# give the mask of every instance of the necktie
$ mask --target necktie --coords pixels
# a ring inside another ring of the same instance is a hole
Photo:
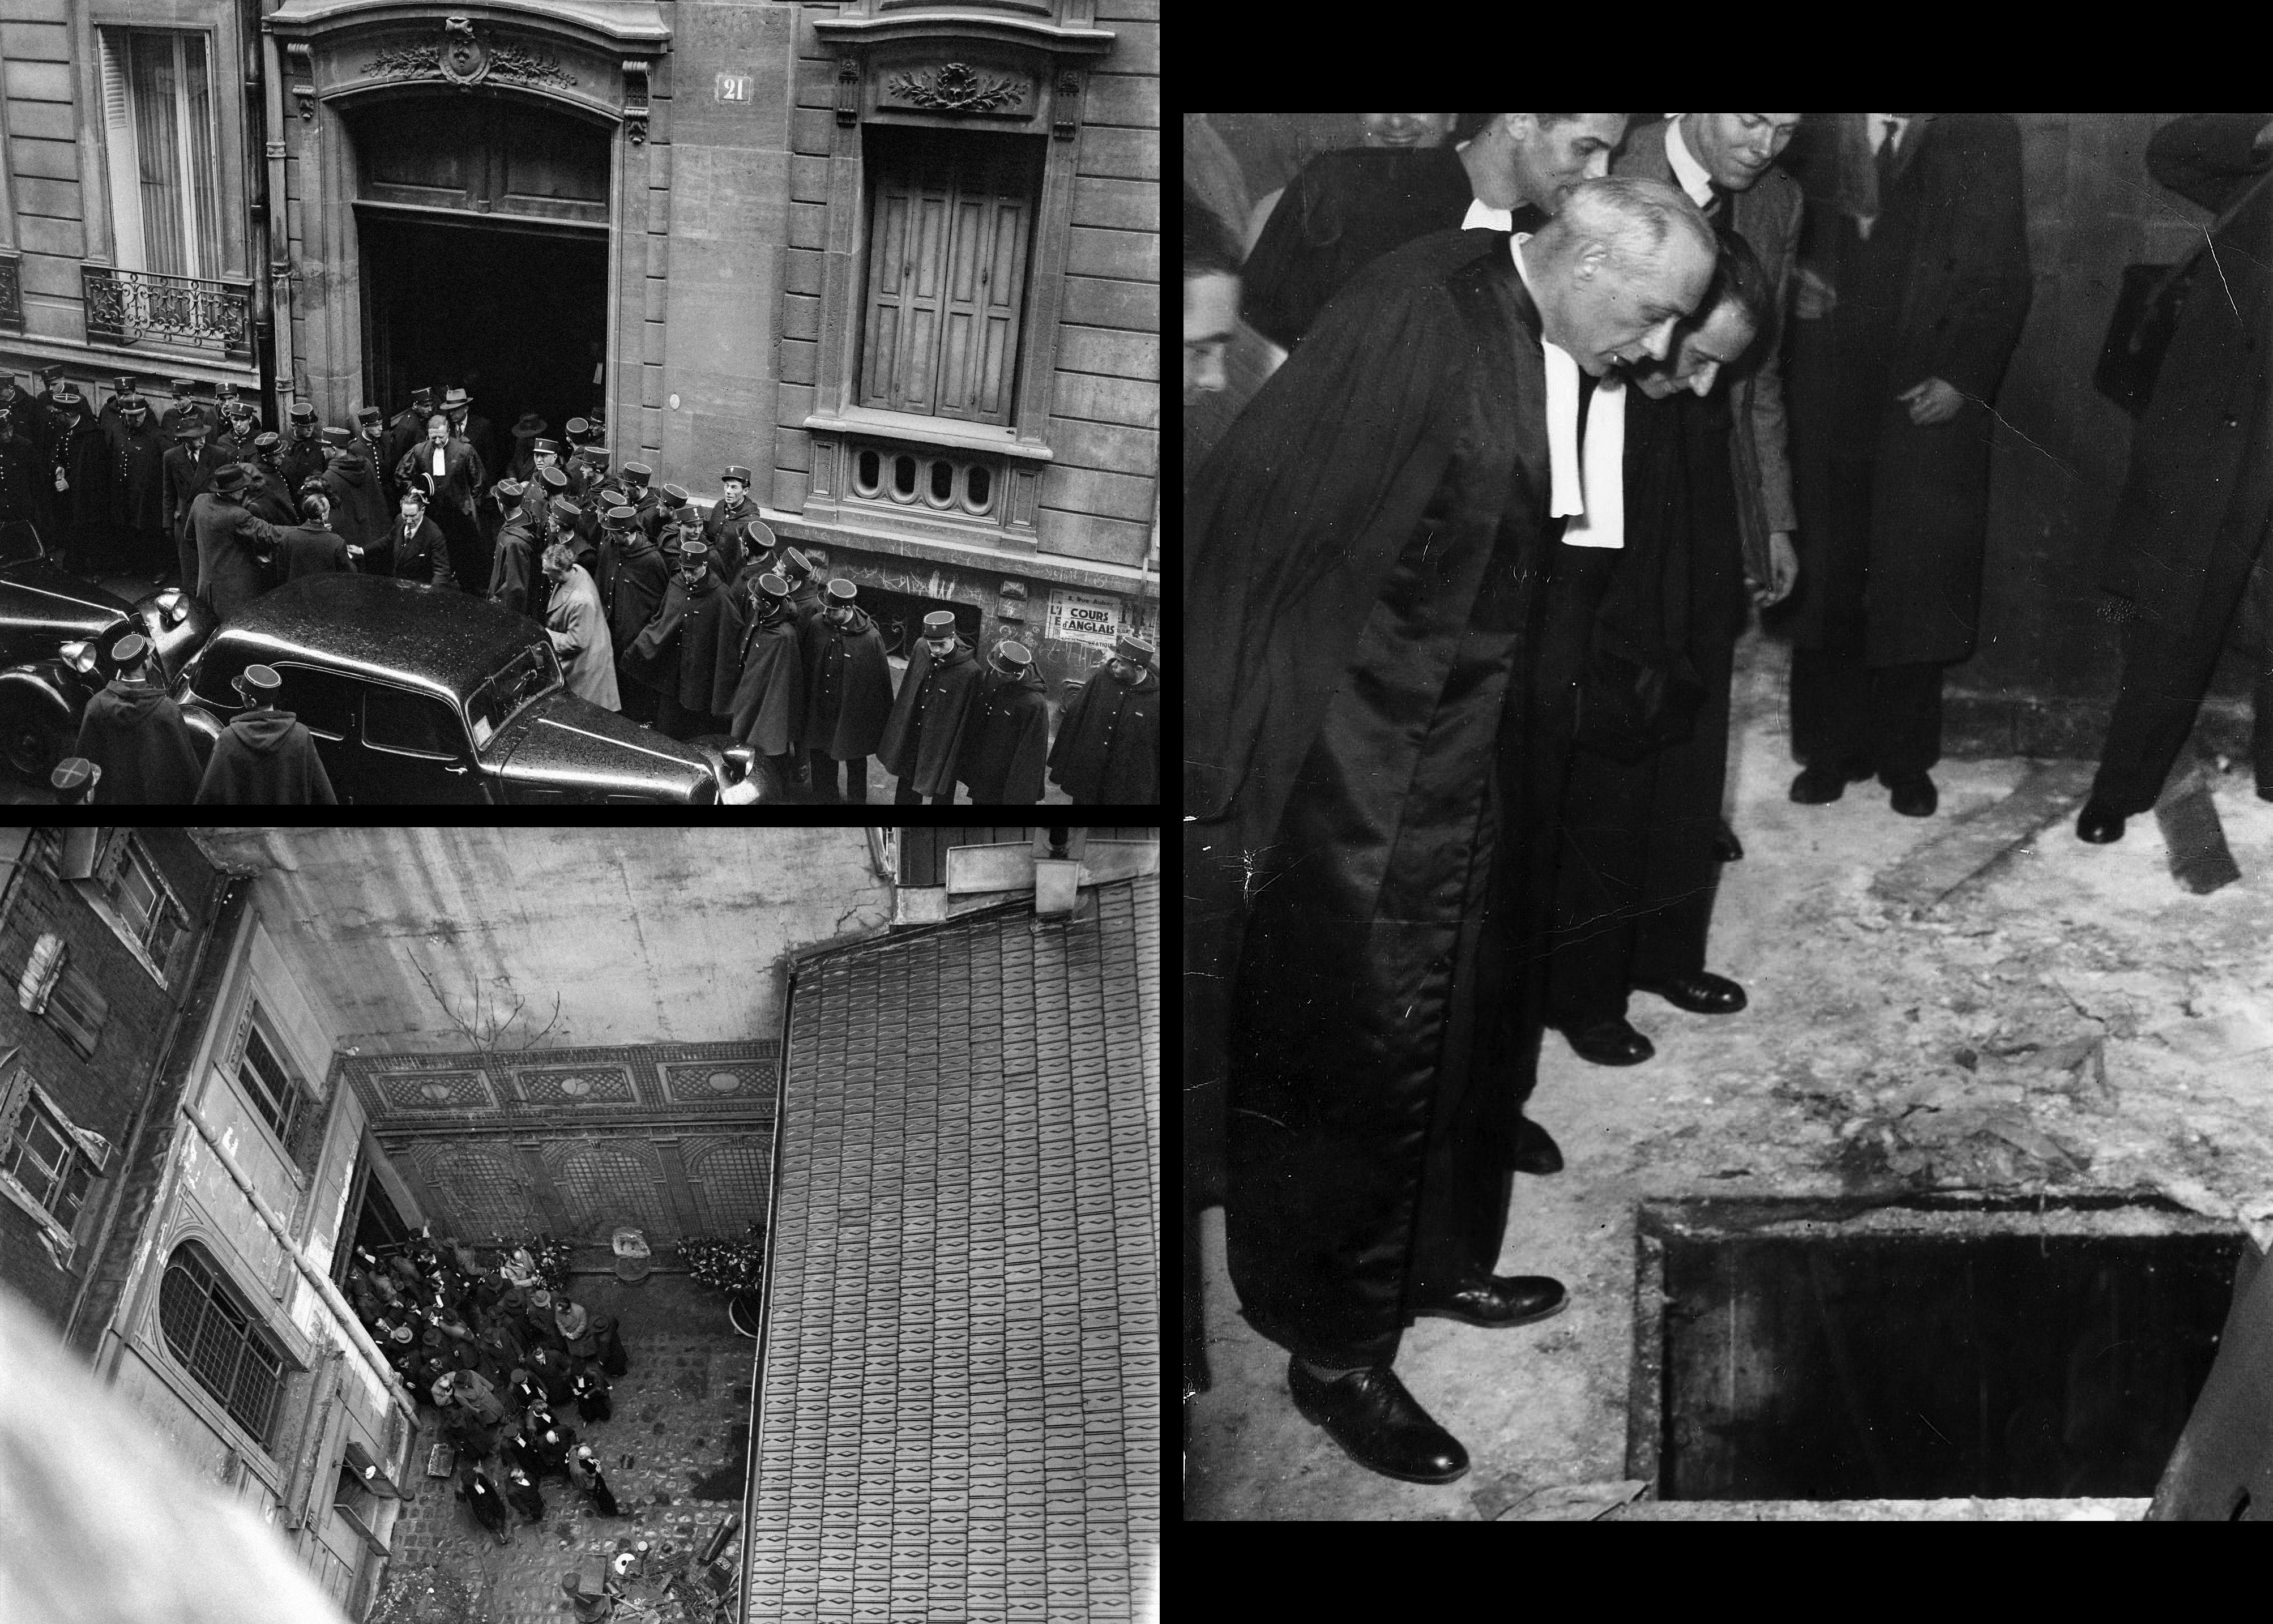
[[[1702,211],[1716,233],[1724,233],[1729,228],[1731,210],[1730,195],[1727,190],[1718,185],[1712,185],[1710,191],[1708,199]]]
[[[1902,121],[1890,119],[1886,126],[1886,133],[1877,153],[1877,176],[1880,212],[1884,211],[1891,198],[1897,174],[1897,146],[1902,130]]]

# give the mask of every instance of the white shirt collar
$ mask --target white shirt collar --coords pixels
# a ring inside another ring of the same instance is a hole
[[[1711,202],[1713,185],[1709,175],[1690,150],[1681,132],[1681,115],[1674,115],[1666,123],[1666,146],[1669,159],[1676,179],[1685,193],[1701,208]]]
[[[1487,228],[1505,232],[1512,230],[1512,209],[1495,208],[1483,203],[1481,199],[1474,199],[1461,223],[1461,229]]]
[[[1542,338],[1550,468],[1550,517],[1579,515],[1586,511],[1578,429],[1579,372],[1575,358],[1559,346]],[[1511,253],[1525,287],[1538,304],[1536,290],[1524,259],[1522,246],[1532,238],[1529,233],[1516,233],[1511,242]]]

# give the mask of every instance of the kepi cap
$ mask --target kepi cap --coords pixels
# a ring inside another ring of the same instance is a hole
[[[149,644],[146,639],[137,633],[129,633],[117,640],[112,647],[110,652],[113,661],[121,667],[129,666],[140,661],[148,651]]]
[[[549,491],[554,492],[566,491],[569,483],[566,475],[559,467],[544,467],[535,469],[535,481]]]
[[[90,782],[99,781],[100,768],[94,763],[83,758],[73,756],[62,760],[51,772],[50,782],[53,787],[66,793],[75,794],[86,788]]]
[[[281,444],[281,438],[275,430],[264,430],[254,438],[253,445],[257,451],[273,450]]]
[[[621,471],[626,479],[641,486],[647,485],[653,478],[653,468],[641,462],[631,462],[625,464]]]
[[[677,550],[682,558],[707,557],[709,550],[707,545],[697,536],[689,535],[681,541]]]
[[[777,601],[786,601],[791,590],[786,580],[776,573],[767,572],[757,577],[754,584],[758,591],[767,598]]]
[[[827,587],[828,595],[837,603],[849,605],[853,602],[857,595],[857,588],[854,583],[843,578],[831,579]]]
[[[753,482],[751,472],[749,468],[737,465],[730,465],[724,471],[721,476],[723,480],[737,481],[748,487]]]
[[[1031,664],[1031,655],[1024,645],[1014,640],[1002,642],[996,647],[994,655],[998,663],[1007,668],[1023,668]]]
[[[1152,645],[1131,635],[1122,634],[1116,639],[1115,654],[1120,657],[1149,668],[1156,653]]]
[[[936,610],[926,614],[924,617],[925,636],[929,637],[956,634],[956,621],[951,610]]]
[[[245,667],[236,681],[241,688],[257,691],[265,695],[272,695],[281,688],[281,675],[271,666],[255,662]]]
[[[295,423],[313,423],[316,420],[316,413],[311,404],[304,401],[296,401],[289,409],[289,418]]]
[[[548,453],[557,456],[560,455],[561,447],[557,441],[545,438],[538,438],[534,440],[531,452]]]
[[[383,420],[383,415],[378,408],[367,405],[362,405],[356,408],[354,415],[358,423],[376,423]]]

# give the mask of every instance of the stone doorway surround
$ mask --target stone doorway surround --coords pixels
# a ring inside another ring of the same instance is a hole
[[[289,0],[264,19],[284,97],[281,153],[272,144],[270,161],[281,158],[289,172],[289,266],[271,266],[278,320],[279,369],[327,423],[349,423],[364,386],[361,258],[354,208],[358,191],[356,153],[348,116],[381,99],[440,93],[519,98],[609,125],[621,133],[612,142],[607,372],[611,439],[623,444],[628,416],[640,405],[642,354],[624,355],[624,288],[644,288],[648,236],[621,229],[622,221],[646,222],[652,182],[647,144],[651,81],[666,67],[671,34],[657,5],[640,0],[491,0],[491,4],[439,4],[410,0]]]

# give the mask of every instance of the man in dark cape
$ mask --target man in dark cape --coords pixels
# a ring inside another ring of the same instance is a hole
[[[722,498],[703,518],[704,536],[714,554],[714,567],[724,580],[735,583],[747,558],[745,551],[747,527],[758,520],[756,505],[747,498],[753,475],[747,467],[730,464],[722,474]],[[766,550],[770,551],[773,543],[770,530],[761,524]]]
[[[296,490],[285,483],[281,468],[281,440],[274,430],[264,430],[254,438],[251,457],[242,461],[249,478],[243,500],[248,509],[266,521],[279,528],[289,527],[297,520]]]
[[[542,587],[536,590],[537,606],[532,609],[532,581],[537,575],[536,563],[544,546],[536,506],[544,498],[544,484],[535,480],[516,488],[510,481],[501,481],[496,489],[500,498],[512,499],[507,518],[495,536],[488,594],[490,600],[514,613],[542,620]]]
[[[634,511],[619,503],[606,509],[598,545],[598,568],[595,577],[608,618],[612,647],[617,651],[619,685],[624,714],[638,722],[654,722],[659,693],[632,673],[630,651],[656,612],[671,576],[671,565],[636,526]]]
[[[291,713],[276,708],[274,701],[282,680],[272,667],[253,663],[234,681],[246,704],[217,740],[196,797],[197,804],[240,805],[263,804],[336,805],[336,799],[311,734]]]
[[[769,573],[756,578],[741,599],[746,619],[739,655],[739,675],[729,708],[731,735],[764,757],[776,789],[792,778],[791,752],[798,747],[797,729],[803,724],[805,707],[805,672],[786,580]]]
[[[694,534],[680,543],[680,568],[673,574],[652,617],[635,635],[623,662],[624,672],[659,695],[655,726],[672,737],[682,739],[724,730],[735,692],[741,628],[740,612],[724,587],[709,569],[709,548]]]
[[[324,430],[327,461],[319,477],[329,504],[328,520],[332,527],[348,545],[367,550],[388,526],[388,513],[368,441],[343,429]]]
[[[1118,640],[1113,657],[1086,682],[1063,714],[1049,760],[1050,775],[1075,803],[1147,805],[1159,800],[1159,726],[1161,688],[1152,645],[1124,634]]]
[[[326,438],[311,403],[297,400],[289,409],[289,432],[279,453],[277,470],[289,490],[297,492],[308,478],[323,475],[328,465]]]
[[[799,735],[807,750],[816,790],[824,800],[866,803],[868,758],[876,750],[893,705],[892,680],[880,632],[857,604],[855,583],[838,578],[829,582],[829,606],[818,619],[807,672],[806,715]],[[843,767],[844,790],[839,790],[839,765]]]
[[[1042,799],[1044,770],[1048,747],[1048,708],[1045,685],[1024,644],[1010,640],[998,645],[990,656],[975,700],[956,767],[956,779],[968,788],[973,805],[1031,805]]]
[[[56,420],[49,483],[60,485],[52,502],[59,534],[46,540],[64,552],[68,567],[86,575],[96,573],[111,531],[115,503],[114,477],[106,433],[76,386],[65,383],[51,397]]]
[[[1493,1002],[1513,974],[1492,902],[1502,809],[1492,760],[1544,556],[1561,534],[1549,512],[1574,513],[1575,447],[1586,385],[1630,355],[1666,354],[1673,321],[1702,298],[1715,251],[1708,226],[1684,196],[1652,181],[1592,180],[1572,189],[1558,216],[1527,242],[1455,231],[1425,237],[1372,265],[1335,300],[1200,471],[1187,511],[1186,613],[1193,668],[1186,690],[1188,1107],[1231,1104],[1222,1182],[1231,1275],[1249,1323],[1294,1354],[1288,1378],[1299,1407],[1369,1469],[1414,1481],[1446,1482],[1467,1471],[1466,1450],[1423,1412],[1391,1369],[1406,1324],[1422,1313],[1494,1328],[1526,1323],[1561,1308],[1561,1285],[1542,1276],[1497,1276],[1512,1166],[1518,1038]],[[1217,1121],[1188,1119],[1188,1187],[1206,1200]]]
[[[19,427],[16,411],[0,407],[0,521],[28,522],[45,537],[55,529],[49,515],[52,481],[47,460],[37,444]]]
[[[204,771],[195,738],[151,665],[148,641],[138,634],[128,634],[113,646],[111,655],[119,674],[87,703],[73,753],[101,768],[94,803],[189,805],[196,799]]]
[[[955,765],[981,673],[970,647],[957,637],[953,613],[940,610],[926,615],[922,639],[912,650],[877,751],[885,770],[896,779],[895,804],[913,805],[927,798],[933,804],[952,804],[955,788]]]
[[[135,569],[164,569],[174,564],[164,504],[163,460],[167,446],[146,400],[139,393],[121,393],[109,404],[116,408],[106,420],[106,432],[113,468],[114,520],[123,533],[123,557],[113,561],[118,566]]]

